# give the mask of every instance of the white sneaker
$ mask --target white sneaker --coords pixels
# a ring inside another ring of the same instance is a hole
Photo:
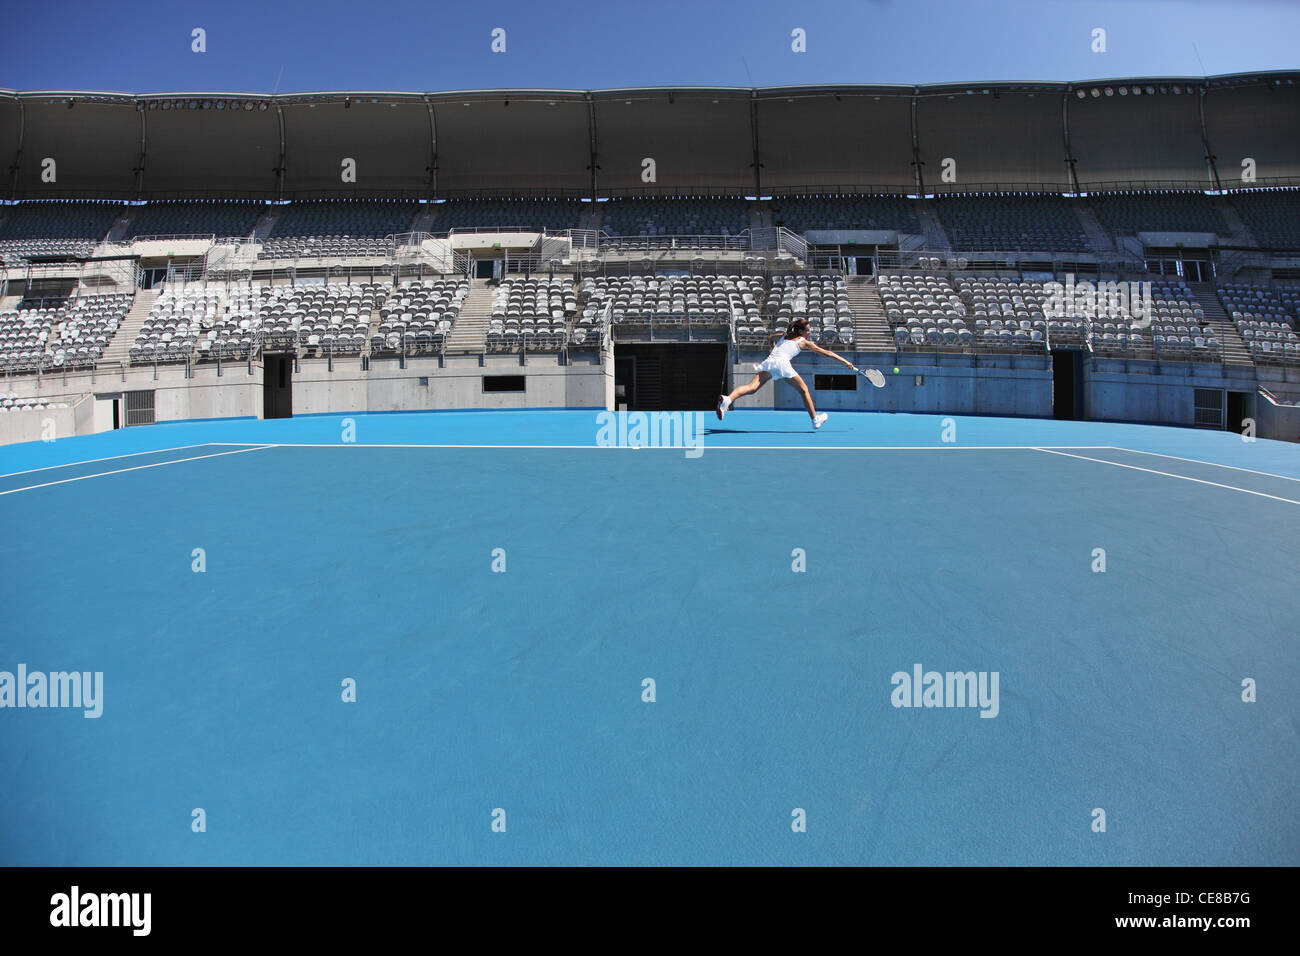
[[[828,419],[828,413],[819,413],[813,420],[813,425],[814,429],[819,429]]]
[[[717,416],[719,420],[722,420],[726,411],[729,410],[731,404],[728,400],[726,396],[719,396],[717,407]]]

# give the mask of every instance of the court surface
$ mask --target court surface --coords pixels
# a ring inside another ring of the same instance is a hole
[[[0,863],[28,865],[182,864],[1300,864],[1300,598],[1300,447],[1218,432],[1095,423],[838,413],[816,434],[801,413],[740,410],[720,422],[708,414],[701,449],[599,447],[596,411],[452,412],[172,424],[0,449],[0,670],[103,672],[101,717],[86,720],[82,709],[0,708]],[[998,675],[996,706],[895,707],[896,677],[927,671]]]

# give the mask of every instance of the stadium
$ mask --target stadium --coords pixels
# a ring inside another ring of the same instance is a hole
[[[0,211],[0,512],[3,516],[0,767],[12,786],[0,826],[0,857],[8,866],[475,865],[1233,866],[1300,863],[1295,570],[1300,543],[1300,71],[1076,81],[291,93],[0,91],[0,156],[10,158]],[[821,350],[796,362],[810,395],[775,380],[723,407],[796,323]]]

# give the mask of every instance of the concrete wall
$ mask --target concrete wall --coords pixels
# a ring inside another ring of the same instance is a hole
[[[1221,366],[1194,363],[1158,364],[1151,362],[1126,362],[1122,360],[1098,359],[1084,366],[1084,387],[1086,418],[1097,420],[1166,424],[1190,426],[1195,424],[1194,389],[1205,388],[1256,393],[1256,384],[1253,375],[1225,376]]]
[[[69,408],[14,411],[0,413],[0,443],[10,443],[60,439],[78,434],[76,428],[75,409]]]
[[[304,360],[292,378],[294,415],[434,409],[607,408],[612,405],[613,367],[596,353],[573,353],[565,366],[555,354],[531,356],[523,365],[517,356],[450,356],[407,359],[405,369],[397,359],[374,359],[367,371],[355,356],[334,361]],[[43,419],[51,419],[57,437],[91,433],[111,427],[111,398],[132,390],[154,390],[156,421],[262,416],[262,366],[235,362],[218,372],[212,365],[199,368],[187,379],[183,368],[139,369],[125,374],[76,374],[8,379],[4,389],[19,396],[71,402],[72,408],[0,414],[0,443],[40,440]],[[877,367],[886,373],[888,387],[878,390],[859,377],[855,391],[815,390],[818,409],[1047,417],[1052,415],[1052,370],[1041,356],[899,356],[883,353],[854,355],[859,365]],[[1215,388],[1252,394],[1259,437],[1300,441],[1300,409],[1276,405],[1256,393],[1255,378],[1225,376],[1221,367],[1098,359],[1083,362],[1084,417],[1089,419],[1193,426],[1195,388]],[[741,401],[746,407],[802,410],[797,391],[779,383]],[[1261,382],[1282,400],[1300,400],[1300,382],[1295,371],[1260,369]],[[799,370],[811,387],[818,373],[849,374],[840,364],[821,359],[800,359]],[[524,375],[524,392],[484,392],[484,375]],[[732,386],[749,381],[760,355],[745,352],[744,361],[732,367]]]
[[[561,365],[557,354],[530,355],[526,366],[515,356],[488,357],[480,364],[479,356],[451,356],[440,366],[437,358],[408,358],[404,370],[397,358],[373,358],[369,371],[362,371],[356,358],[335,361],[332,373],[324,360],[303,361],[293,378],[293,414],[441,409],[498,409],[552,407],[605,407],[605,372],[595,354],[572,353],[569,365]],[[524,375],[524,392],[484,392],[483,377],[497,375]]]
[[[1295,442],[1300,442],[1300,406],[1278,405],[1261,394],[1256,400],[1255,410],[1256,426],[1256,437],[1261,438]]]
[[[1006,356],[980,357],[974,365],[971,356],[926,356],[927,361],[891,354],[854,356],[860,367],[878,367],[886,374],[887,386],[878,390],[859,376],[856,391],[814,390],[812,395],[819,411],[854,410],[1012,416],[1050,416],[1052,412],[1052,371],[1041,356],[1034,358]],[[804,409],[797,389],[782,383],[766,387],[753,397],[740,400],[745,406],[800,410]],[[843,365],[821,358],[809,362],[801,357],[797,370],[812,389],[817,374],[852,374]],[[733,386],[748,382],[753,376],[753,363],[761,360],[761,356],[746,354],[746,361],[733,367]],[[892,373],[897,359],[899,373]]]
[[[565,366],[557,354],[530,355],[525,365],[515,356],[453,356],[440,365],[438,357],[410,358],[403,369],[398,359],[376,358],[365,371],[357,357],[335,359],[332,371],[327,360],[303,360],[293,376],[293,410],[296,415],[347,412],[357,413],[433,409],[479,409],[609,407],[606,397],[612,393],[612,367],[601,365],[599,353],[573,352]],[[260,364],[235,363],[224,365],[219,375],[215,366],[196,367],[188,379],[183,367],[142,368],[125,374],[81,373],[45,377],[23,376],[8,380],[5,394],[69,402],[74,408],[0,414],[0,444],[40,439],[42,418],[54,418],[58,438],[111,429],[111,400],[133,390],[153,390],[157,422],[236,417],[261,417],[263,409],[263,370]],[[522,375],[526,379],[524,392],[485,392],[483,378],[492,375]]]

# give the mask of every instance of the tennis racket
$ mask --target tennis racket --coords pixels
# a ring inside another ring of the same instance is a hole
[[[870,383],[877,388],[883,388],[885,385],[885,378],[882,372],[875,368],[863,369],[855,367],[855,371],[867,378]]]

